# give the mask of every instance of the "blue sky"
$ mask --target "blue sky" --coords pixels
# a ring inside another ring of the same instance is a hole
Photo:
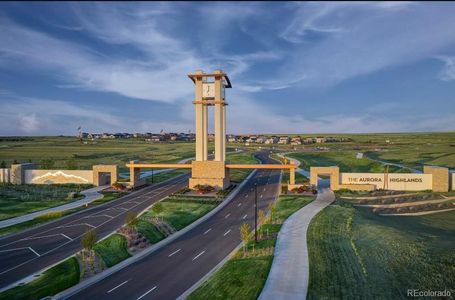
[[[41,135],[76,134],[78,125],[88,132],[146,132],[194,130],[193,84],[185,75],[197,69],[208,71],[223,69],[231,78],[233,89],[227,91],[228,109],[227,121],[229,133],[331,133],[437,131],[455,130],[455,3],[383,2],[359,3],[348,2],[328,3],[289,2],[271,3],[201,3],[12,3],[0,3],[0,135]]]

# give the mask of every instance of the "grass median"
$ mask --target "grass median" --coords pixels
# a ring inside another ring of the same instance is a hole
[[[57,219],[85,209],[89,208],[109,202],[125,195],[127,193],[119,192],[101,192],[105,196],[102,198],[94,201],[86,206],[83,206],[76,208],[64,211],[59,211],[47,213],[43,215],[37,217],[31,220],[14,225],[2,228],[0,228],[0,237],[3,236],[16,233]]]
[[[79,265],[75,257],[71,257],[44,272],[40,277],[24,285],[15,287],[0,293],[0,300],[8,300],[19,299],[24,300],[41,299],[47,296],[54,295],[61,291],[78,283],[80,279],[80,274]]]
[[[207,299],[256,299],[259,295],[267,278],[273,259],[273,251],[276,241],[276,237],[284,221],[292,214],[312,201],[314,197],[290,196],[280,196],[276,206],[276,211],[273,219],[271,223],[266,223],[260,227],[262,237],[257,243],[253,242],[248,243],[246,256],[242,249],[237,252],[214,274],[198,288],[187,298],[188,300]]]

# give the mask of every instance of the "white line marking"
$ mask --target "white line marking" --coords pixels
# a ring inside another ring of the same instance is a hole
[[[242,217],[243,220],[247,218],[247,213],[246,215],[244,215],[243,219]]]
[[[48,235],[42,236],[38,236],[34,237],[26,238],[19,240],[20,241],[32,240],[45,238],[58,236],[62,234],[57,233],[57,234]]]
[[[61,234],[62,236],[70,240],[70,241],[74,240],[72,239],[66,235],[62,233]]]
[[[260,198],[263,198],[263,195],[261,193]]]
[[[246,199],[248,196],[248,194],[246,194],[245,197]]]
[[[228,231],[223,234],[223,236],[225,236],[230,233],[228,232],[231,232],[231,229],[228,230]]]
[[[115,290],[116,289],[127,283],[129,280],[128,280],[124,281],[124,282],[120,284],[108,291],[107,292],[108,294]]]
[[[157,286],[154,286],[153,288],[149,290],[145,293],[136,299],[138,300],[144,297],[151,292],[156,289]]]
[[[22,250],[25,249],[30,250],[29,247],[23,247],[19,248],[11,248],[13,249],[0,250],[0,254],[2,252],[9,252],[18,250]]]
[[[211,228],[207,230],[203,233],[205,235],[210,231],[213,229]]]
[[[240,207],[242,204],[243,203],[240,203],[236,206]]]
[[[227,218],[232,214],[229,213],[224,217]]]
[[[266,191],[266,188],[264,188],[263,191]]]
[[[203,251],[193,258],[192,261],[194,261],[195,260],[203,254],[205,253],[205,250]]]
[[[106,217],[113,218],[115,217],[105,214],[102,214],[98,215],[92,215],[84,217],[86,218],[91,218],[102,217]]]
[[[180,250],[181,252],[181,248],[168,255],[168,257],[170,257],[179,252]]]
[[[41,255],[37,253],[33,248],[29,247],[27,248],[32,251],[34,253],[39,257]]]

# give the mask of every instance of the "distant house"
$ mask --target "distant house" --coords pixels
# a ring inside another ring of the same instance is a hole
[[[278,144],[289,144],[290,142],[290,138],[287,136],[281,136],[279,139]]]
[[[270,137],[266,139],[265,144],[275,144],[280,140],[275,136],[271,137]]]
[[[302,144],[301,138],[299,137],[293,137],[291,140],[291,145],[298,145]]]

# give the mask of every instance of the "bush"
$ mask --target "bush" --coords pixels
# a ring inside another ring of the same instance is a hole
[[[118,182],[116,182],[111,185],[114,190],[122,191],[126,189],[126,187],[122,184]]]
[[[197,184],[199,185],[194,186],[194,188],[197,192],[199,194],[205,194],[213,191],[216,189],[212,186],[208,185],[203,185]]]

